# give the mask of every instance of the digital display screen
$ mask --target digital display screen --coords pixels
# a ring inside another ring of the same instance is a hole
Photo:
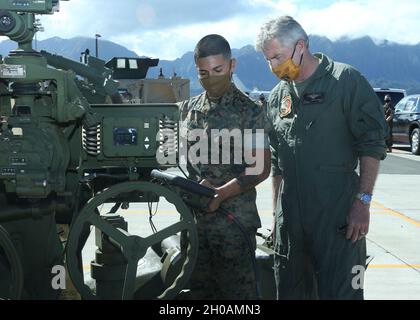
[[[136,146],[138,142],[138,130],[134,128],[114,128],[113,131],[114,142],[114,146]]]

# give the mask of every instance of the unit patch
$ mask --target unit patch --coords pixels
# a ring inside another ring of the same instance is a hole
[[[280,110],[280,112],[279,113],[281,118],[283,118],[287,116],[291,113],[292,109],[292,99],[290,95],[289,95],[285,97],[284,97],[281,103]]]

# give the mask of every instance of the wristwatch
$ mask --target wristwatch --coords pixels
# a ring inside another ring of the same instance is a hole
[[[363,204],[368,205],[371,203],[372,199],[372,194],[364,193],[359,193],[356,195],[356,199],[360,200]]]

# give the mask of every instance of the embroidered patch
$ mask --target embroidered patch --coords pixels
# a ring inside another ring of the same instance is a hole
[[[292,109],[292,99],[290,95],[284,97],[281,103],[280,111],[279,113],[281,118],[283,118],[287,116],[291,113]]]

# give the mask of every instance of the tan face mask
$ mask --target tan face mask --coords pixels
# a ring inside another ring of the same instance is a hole
[[[222,75],[210,76],[206,78],[202,79],[199,79],[202,86],[206,91],[209,97],[210,98],[215,99],[219,99],[227,92],[231,85],[231,72],[227,73],[229,74]]]
[[[303,54],[302,54],[299,65],[296,65],[292,60],[294,56],[296,48],[296,45],[295,47],[292,56],[287,60],[275,68],[273,69],[271,65],[270,66],[271,70],[279,79],[287,81],[291,81],[295,80],[299,76],[301,67],[301,65],[303,58]]]

